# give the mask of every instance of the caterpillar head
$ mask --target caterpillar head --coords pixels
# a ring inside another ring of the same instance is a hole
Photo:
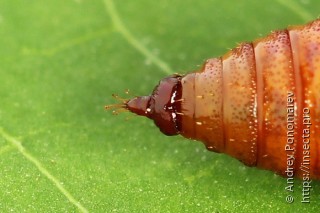
[[[180,111],[181,107],[181,102],[179,101],[181,98],[181,75],[173,75],[162,79],[153,91],[151,95],[147,96],[143,96],[135,97],[131,99],[127,100],[123,100],[123,104],[120,107],[138,115],[147,117],[153,120],[154,122],[159,128],[161,132],[167,135],[175,135],[179,134],[180,130],[180,126],[177,115]],[[115,105],[106,106],[107,109]]]

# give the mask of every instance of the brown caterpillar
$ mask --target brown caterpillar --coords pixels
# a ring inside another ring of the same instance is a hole
[[[208,150],[225,153],[236,158],[249,166],[256,166],[263,169],[271,170],[283,176],[304,178],[304,180],[315,179],[320,179],[320,53],[320,18],[303,26],[294,26],[284,30],[274,31],[269,35],[249,43],[242,43],[237,47],[228,52],[224,56],[207,60],[200,70],[184,75],[176,74],[161,80],[150,96],[135,97],[129,100],[123,100],[123,104],[106,106],[107,109],[115,106],[152,119],[165,135],[175,135],[180,134],[187,138],[202,141]]]

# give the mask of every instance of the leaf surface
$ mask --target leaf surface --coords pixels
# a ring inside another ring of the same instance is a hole
[[[312,182],[310,205],[301,203],[302,181],[294,180],[294,204],[286,204],[286,180],[269,172],[246,167],[236,160],[227,156],[206,151],[203,145],[180,137],[167,137],[161,134],[151,121],[124,113],[117,116],[103,110],[104,104],[115,103],[110,94],[116,93],[122,96],[127,88],[137,95],[148,95],[160,79],[175,72],[184,73],[198,69],[205,59],[220,56],[241,41],[250,41],[267,34],[272,30],[285,28],[289,25],[303,24],[317,17],[320,2],[284,0],[268,1],[219,1],[163,0],[158,2],[145,0],[130,1],[98,0],[49,1],[23,0],[8,1],[0,0],[0,155],[1,176],[0,180],[1,198],[0,206],[1,212],[70,212],[75,211],[88,212],[317,212],[320,206],[319,198],[320,186],[318,182]]]

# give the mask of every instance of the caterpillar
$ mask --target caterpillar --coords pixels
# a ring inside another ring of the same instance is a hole
[[[220,153],[224,153],[238,159],[246,165],[272,171],[282,176],[301,178],[305,180],[320,179],[320,33],[320,18],[305,25],[288,27],[287,29],[274,31],[265,37],[254,41],[241,43],[221,57],[208,59],[199,70],[183,75],[175,74],[161,80],[149,96],[135,97],[131,99],[122,99],[122,103],[115,105],[107,105],[107,109],[114,107],[124,109],[136,114],[152,119],[161,132],[168,136],[180,134],[186,138],[201,141],[208,150]]]

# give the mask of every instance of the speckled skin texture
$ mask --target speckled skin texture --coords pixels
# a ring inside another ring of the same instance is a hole
[[[295,176],[303,179],[303,172],[300,168],[302,163],[309,162],[310,174],[310,179],[320,179],[320,29],[320,19],[303,26],[290,27],[286,30],[276,31],[266,37],[250,43],[243,43],[220,58],[209,59],[199,71],[185,75],[181,80],[182,89],[181,116],[181,130],[180,134],[188,138],[202,141],[209,150],[226,153],[238,159],[247,165],[274,171],[281,175],[286,176],[286,172],[289,154],[294,154],[294,162]],[[285,149],[288,142],[288,96],[294,98],[294,143],[289,145],[295,149],[291,152]],[[310,116],[311,125],[303,124],[304,116]],[[303,160],[307,153],[311,158]]]

